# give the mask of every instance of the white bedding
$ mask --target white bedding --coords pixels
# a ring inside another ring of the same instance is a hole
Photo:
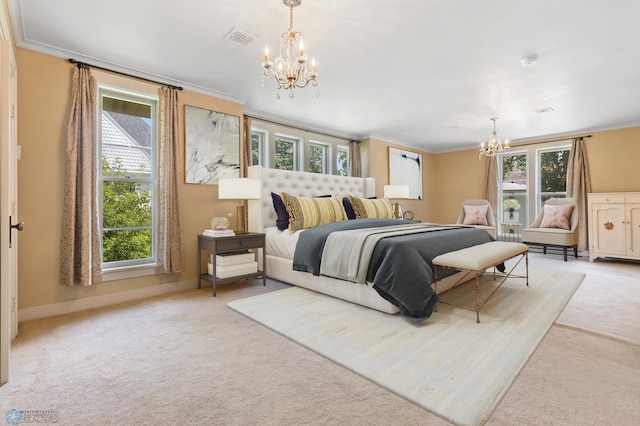
[[[281,231],[275,227],[268,227],[263,230],[266,235],[265,251],[267,255],[278,257],[290,260],[293,260],[296,245],[299,234],[304,230],[300,230],[295,232],[291,232],[287,230]]]

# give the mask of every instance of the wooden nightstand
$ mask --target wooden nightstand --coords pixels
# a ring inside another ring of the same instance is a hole
[[[232,236],[220,237],[210,237],[202,235],[198,235],[198,288],[201,288],[201,281],[203,280],[212,282],[213,290],[213,297],[215,297],[217,284],[222,284],[247,279],[262,278],[263,282],[263,286],[266,285],[266,278],[265,267],[266,263],[265,244],[265,234],[249,232],[251,233],[240,234]],[[262,269],[258,268],[257,272],[253,273],[236,275],[225,278],[217,278],[216,273],[216,256],[222,254],[246,252],[251,249],[255,250],[262,249]],[[213,257],[213,265],[212,276],[206,273],[202,274],[202,251],[208,251]]]

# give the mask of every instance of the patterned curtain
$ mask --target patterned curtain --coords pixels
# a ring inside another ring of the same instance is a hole
[[[248,167],[252,165],[252,143],[251,134],[252,120],[249,116],[244,116],[244,137],[241,152],[242,157],[241,164],[241,177],[246,177]]]
[[[181,185],[184,180],[181,173],[184,169],[182,162],[183,157],[179,137],[179,113],[178,88],[162,87],[159,90],[158,162],[158,185],[157,189],[158,211],[157,238],[156,244],[157,262],[156,268],[159,272],[166,273],[181,272],[185,270],[183,217],[182,206]]]
[[[362,170],[360,148],[360,141],[352,140],[349,144],[349,148],[348,159],[349,163],[348,166],[349,176],[354,177],[362,177]]]
[[[97,104],[97,83],[86,64],[79,64],[73,73],[70,115],[67,134],[66,151],[65,186],[61,242],[61,260],[60,281],[62,285],[71,286],[77,285],[88,286],[102,281],[100,235],[97,188],[97,131],[96,126]]]
[[[494,157],[487,157],[486,168],[486,176],[484,197],[489,203],[493,211],[495,223],[498,223],[497,215],[498,209],[498,192],[499,188],[498,173],[498,159],[495,155]]]
[[[578,250],[584,250],[588,249],[588,230],[587,232],[588,216],[587,195],[591,190],[591,186],[590,175],[583,137],[580,137],[573,140],[568,162],[567,191],[567,196],[571,198],[575,198],[578,205],[579,212],[578,233]]]
[[[247,177],[248,171],[248,167],[252,165],[252,141],[251,134],[252,120],[249,116],[244,116],[244,120],[243,124],[244,130],[244,135],[241,152],[242,157],[241,164],[241,168],[240,177]],[[248,224],[248,208],[243,208],[244,217],[243,219],[245,224]],[[243,206],[246,204],[246,201],[242,200]]]

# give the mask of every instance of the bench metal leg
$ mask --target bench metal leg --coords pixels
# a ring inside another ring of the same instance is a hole
[[[480,290],[479,281],[479,273],[476,273],[476,278],[475,276],[476,284],[476,315],[477,317],[476,322],[480,324],[479,315],[480,308],[479,303],[479,294]],[[495,278],[495,269],[494,271],[494,280]]]

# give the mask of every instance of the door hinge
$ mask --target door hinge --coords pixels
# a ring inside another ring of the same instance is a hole
[[[16,117],[16,105],[14,104],[12,104],[11,113],[11,117],[14,118]]]
[[[11,311],[13,313],[15,313],[17,309],[17,300],[14,296],[14,298],[12,298]]]

